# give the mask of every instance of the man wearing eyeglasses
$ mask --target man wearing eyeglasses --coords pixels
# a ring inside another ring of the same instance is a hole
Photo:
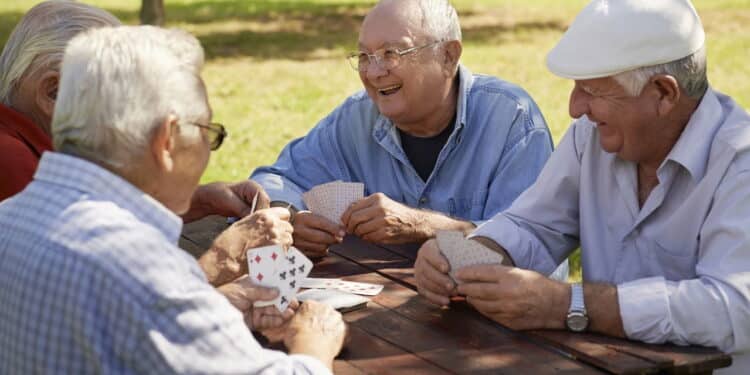
[[[378,3],[367,15],[361,27],[358,51],[349,56],[349,63],[359,75],[365,90],[350,97],[317,125],[309,134],[288,144],[274,165],[257,169],[251,177],[262,185],[274,201],[285,201],[300,209],[305,208],[300,194],[319,184],[337,180],[363,182],[368,196],[352,205],[343,215],[341,226],[309,212],[299,212],[294,219],[294,244],[310,255],[325,255],[329,245],[339,242],[346,233],[357,235],[366,240],[386,244],[422,242],[434,236],[437,230],[457,230],[467,232],[505,208],[533,182],[552,151],[552,142],[549,131],[537,106],[525,91],[517,86],[493,77],[473,74],[458,62],[462,54],[461,31],[456,11],[446,0],[396,1],[385,0]]]
[[[254,308],[254,301],[274,299],[274,290],[253,286],[246,277],[214,289],[198,263],[176,246],[183,221],[178,215],[187,211],[212,149],[219,148],[225,131],[210,122],[212,115],[201,73],[204,52],[195,38],[186,33],[147,26],[122,26],[90,30],[73,37],[65,50],[51,130],[56,151],[43,154],[33,181],[23,191],[0,204],[0,374],[25,374],[39,372],[157,374],[189,373],[194,374],[331,374],[333,359],[342,347],[345,327],[340,314],[327,305],[308,302],[279,314],[275,307]],[[265,241],[291,243],[291,227],[286,209],[265,209],[267,219],[258,220],[259,212],[229,227],[257,227],[253,221],[274,222],[275,231],[258,232],[236,247],[242,250]],[[262,348],[249,330],[275,329],[274,338],[283,340],[290,354]]]

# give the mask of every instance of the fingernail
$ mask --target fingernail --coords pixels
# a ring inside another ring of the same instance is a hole
[[[343,230],[339,230],[338,235],[343,238],[346,234],[347,233]]]

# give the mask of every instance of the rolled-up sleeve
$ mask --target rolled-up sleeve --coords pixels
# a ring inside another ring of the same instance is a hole
[[[699,259],[696,268],[697,278],[679,281],[670,281],[660,277],[637,280],[618,286],[618,296],[624,329],[629,338],[652,343],[672,342],[679,344],[693,344],[716,347],[725,352],[741,352],[750,350],[750,214],[750,171],[744,171],[725,178],[715,194],[714,204],[700,233]]]
[[[549,275],[557,268],[578,245],[578,211],[580,163],[575,138],[576,128],[574,124],[566,134],[558,147],[552,154],[535,183],[519,196],[509,209],[496,215],[473,232],[471,237],[481,236],[490,238],[506,249],[516,266]]]

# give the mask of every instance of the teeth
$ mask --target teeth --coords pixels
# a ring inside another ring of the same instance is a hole
[[[393,86],[382,88],[378,90],[381,92],[381,93],[387,91],[399,88],[402,86],[400,85],[393,85]]]

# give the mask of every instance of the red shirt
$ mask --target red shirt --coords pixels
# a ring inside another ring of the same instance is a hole
[[[0,104],[0,201],[5,199],[21,191],[32,179],[40,158],[43,152],[52,150],[51,138],[38,126],[33,123],[28,117],[10,108]]]

